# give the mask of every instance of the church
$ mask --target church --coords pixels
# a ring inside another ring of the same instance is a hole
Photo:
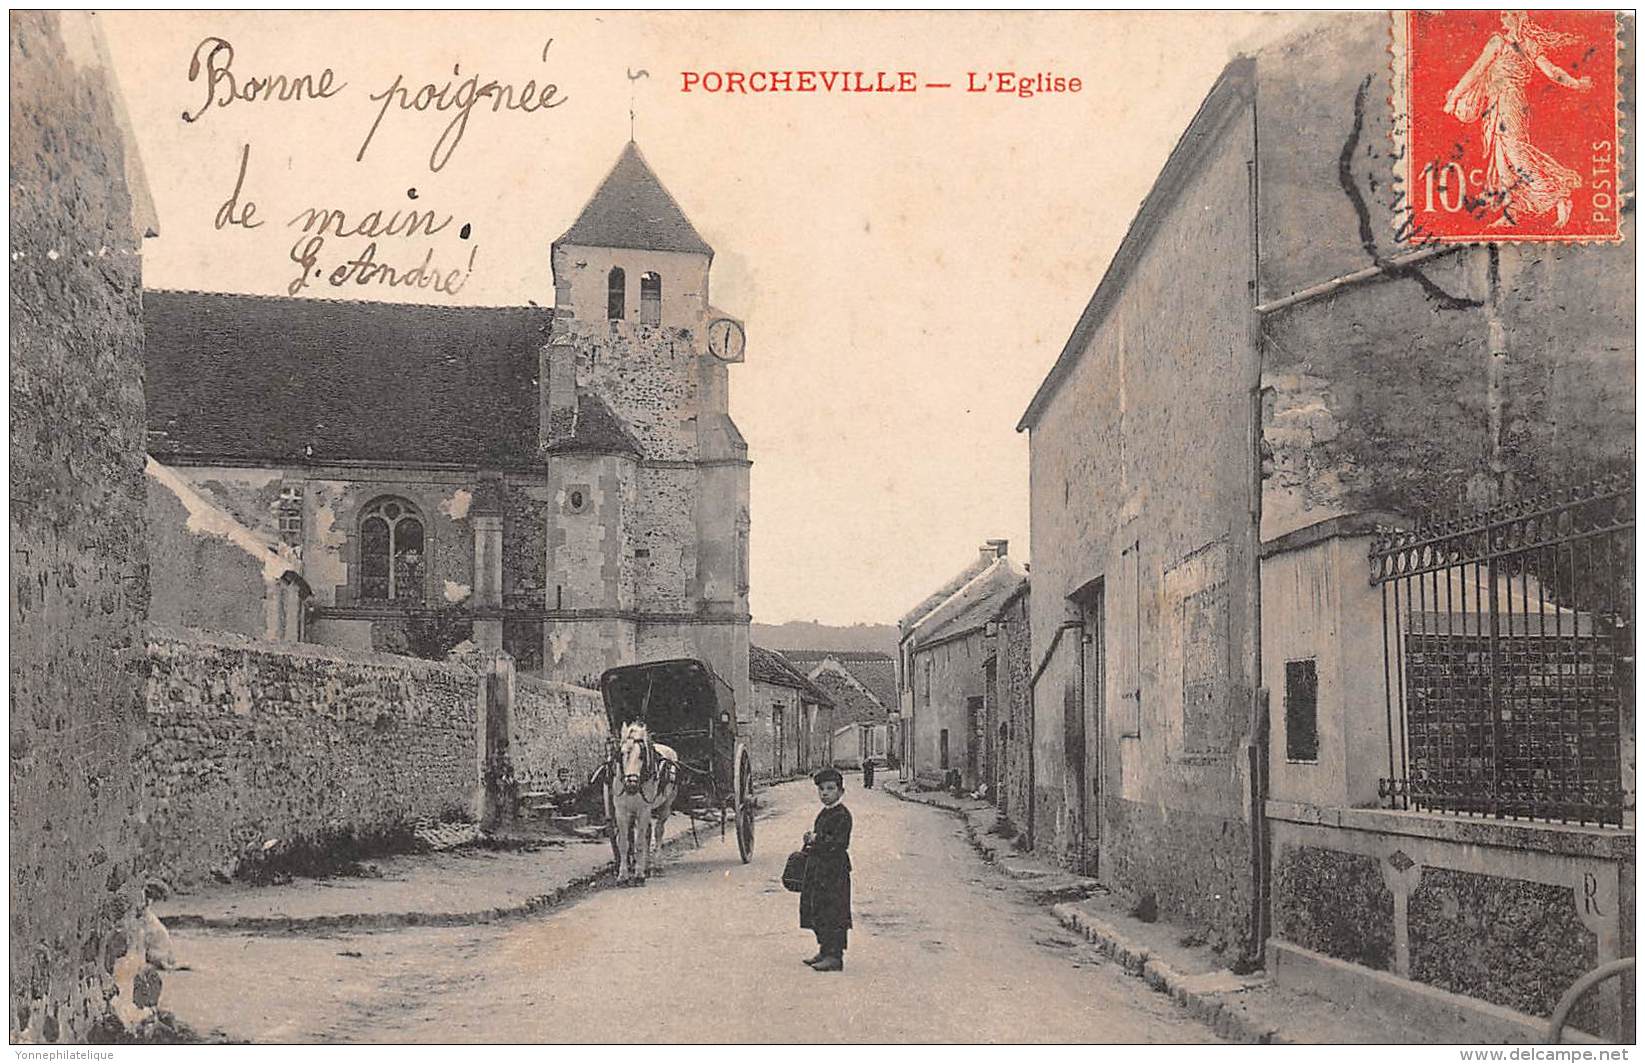
[[[615,664],[674,657],[704,659],[749,703],[748,448],[728,413],[729,367],[744,358],[744,326],[709,302],[713,252],[631,141],[569,229],[552,245],[553,307],[459,307],[154,290],[144,292],[149,455],[173,490],[188,496],[191,529],[203,508],[229,517],[290,565],[282,586],[306,588],[298,622],[267,633],[345,647],[436,656],[462,641],[511,654],[522,671],[587,687]],[[206,627],[220,584],[203,571],[189,581],[186,550],[156,558],[156,603],[170,603],[165,622]],[[166,564],[190,586],[181,594],[164,586]]]

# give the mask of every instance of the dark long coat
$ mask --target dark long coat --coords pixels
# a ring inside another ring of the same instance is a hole
[[[850,896],[851,892],[850,876],[851,866],[848,850],[852,829],[852,816],[842,802],[820,810],[813,828],[814,839],[808,847],[805,877],[800,899],[800,926],[804,929],[839,929],[852,927]]]

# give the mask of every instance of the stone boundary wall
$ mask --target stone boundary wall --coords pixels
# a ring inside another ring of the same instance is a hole
[[[272,840],[313,843],[394,834],[420,818],[472,819],[477,813],[480,788],[478,734],[484,699],[484,677],[466,666],[307,644],[264,642],[224,633],[151,626],[147,636],[146,733],[136,755],[142,786],[139,843],[148,870],[177,885],[200,881],[215,872],[231,872]]]
[[[574,793],[581,788],[604,760],[609,729],[601,697],[598,691],[517,673],[514,688],[514,702],[510,714],[509,755],[518,789],[522,792]]]
[[[1545,1021],[1565,989],[1597,965],[1634,953],[1633,838],[1631,831],[1369,809],[1344,809],[1273,801],[1267,807],[1273,850],[1273,938],[1356,967],[1352,971],[1382,973]],[[1632,1041],[1618,1023],[1634,1012],[1630,989],[1615,980],[1593,991],[1572,1013],[1571,1024],[1584,1032]],[[1310,987],[1316,992],[1338,997],[1338,987]]]

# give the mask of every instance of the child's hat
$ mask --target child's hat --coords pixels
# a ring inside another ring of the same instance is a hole
[[[843,788],[843,777],[837,768],[827,767],[816,772],[812,778],[815,785],[820,786],[827,782],[832,782]]]

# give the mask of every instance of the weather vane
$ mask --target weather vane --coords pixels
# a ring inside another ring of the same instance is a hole
[[[630,140],[634,141],[635,111],[635,83],[641,78],[649,78],[649,72],[643,69],[636,71],[629,67],[627,71],[627,76],[630,82],[630,107],[629,111],[630,123]]]

